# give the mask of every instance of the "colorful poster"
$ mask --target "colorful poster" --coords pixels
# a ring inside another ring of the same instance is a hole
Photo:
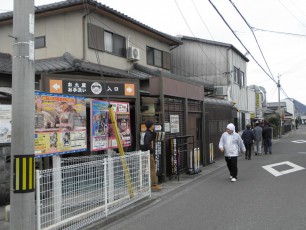
[[[51,155],[62,154],[85,151],[87,150],[86,131],[86,105],[85,98],[53,94],[40,93],[36,93],[35,98],[35,153],[36,157],[50,156]]]
[[[114,130],[109,116],[108,107],[110,103],[114,111],[117,122],[118,128],[121,138],[123,146],[126,147],[131,145],[130,117],[129,103],[121,102],[109,102],[98,100],[92,100],[91,103],[91,151],[96,151],[103,150],[111,148],[118,148]]]
[[[11,143],[11,129],[12,111],[12,106],[10,105],[0,105],[0,143]]]

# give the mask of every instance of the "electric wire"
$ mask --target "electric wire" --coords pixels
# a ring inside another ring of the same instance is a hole
[[[306,14],[301,10],[299,6],[297,6],[295,2],[291,0],[290,1],[300,13],[304,16],[306,16]]]
[[[194,38],[196,38],[194,33],[193,32],[186,19],[178,4],[176,0],[174,0],[175,3],[181,15],[190,31]],[[222,73],[222,72],[211,60],[204,50],[202,46],[199,45],[199,46],[201,50],[207,58],[212,65],[218,70],[219,70],[220,73]]]
[[[297,18],[294,13],[291,12],[281,1],[282,0],[278,0],[281,5],[296,19],[303,27],[306,27],[306,25]]]
[[[253,27],[252,26],[252,30],[257,31],[267,32],[279,34],[293,36],[306,37],[306,34],[300,34],[288,32],[276,31],[264,29],[261,29]]]
[[[251,53],[243,43],[233,30],[222,15],[216,7],[211,1],[212,0],[209,0],[210,3],[219,15],[221,18],[231,31],[240,43],[245,49],[256,63],[264,72],[271,80],[277,84],[276,80],[272,78],[266,70],[262,67]]]
[[[259,44],[256,36],[253,30],[252,29],[252,28],[248,22],[236,6],[231,0],[229,0],[229,1],[241,17],[248,27],[252,33],[258,47],[266,65],[271,75],[271,77],[275,80],[266,59],[261,48]]]
[[[214,37],[213,36],[208,27],[204,21],[194,2],[194,0],[192,0],[193,5],[199,17],[200,17],[201,21],[210,35],[213,41],[215,41]],[[229,61],[227,57],[225,57],[221,51],[220,47],[218,45],[217,48],[219,51],[219,52],[226,62],[227,62],[227,63],[229,67]]]
[[[91,18],[93,18],[96,20],[97,20],[106,27],[113,33],[118,33],[117,31],[107,24],[102,21],[98,18],[94,17],[94,15],[90,15],[89,19],[89,23],[93,23],[92,22]],[[183,72],[188,74],[190,76],[198,78],[202,78],[202,76],[199,76],[189,72],[180,67],[176,66],[172,66],[179,70]],[[146,47],[143,47],[138,44],[134,42],[129,40],[129,44],[130,43],[134,46],[145,52],[146,52]],[[97,50],[95,50],[95,54],[97,57],[98,63],[100,63],[99,60],[100,62],[99,54]],[[223,76],[229,73],[220,73],[213,76]],[[214,82],[208,79],[205,79],[205,81],[213,83]],[[162,60],[162,58],[156,57],[160,60]],[[92,31],[90,31],[91,37],[92,35]],[[84,1],[88,4],[86,0],[82,0]],[[85,12],[86,13],[88,10]],[[87,6],[88,9],[88,5]],[[85,7],[84,8],[85,10]]]
[[[99,69],[100,75],[102,82],[103,88],[106,89],[106,86],[105,82],[100,58],[99,53],[95,48],[94,50],[97,61]],[[91,21],[91,17],[87,0],[83,0],[84,15],[86,18],[86,19],[88,18],[89,23],[93,23]],[[93,30],[89,28],[89,32],[91,36],[91,39],[95,39],[95,41],[94,41],[97,45],[97,37],[93,35]],[[105,90],[106,94],[106,95],[108,106],[110,106],[110,102],[109,97],[108,90]]]

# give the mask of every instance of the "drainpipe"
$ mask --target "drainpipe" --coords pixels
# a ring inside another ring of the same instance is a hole
[[[87,16],[88,16],[94,12],[96,11],[97,7],[96,5],[94,9],[94,10],[91,11],[82,16],[82,25],[83,41],[83,55],[82,60],[85,61],[86,61],[86,33],[85,35],[86,28],[85,30],[86,26],[86,22]]]
[[[229,53],[230,49],[228,47],[227,52],[227,75],[228,73],[227,78],[228,90],[227,94],[228,98],[227,98],[230,103],[232,101],[231,92],[231,88],[230,69],[229,57]]]

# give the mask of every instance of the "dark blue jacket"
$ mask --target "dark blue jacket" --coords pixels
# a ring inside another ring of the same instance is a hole
[[[253,144],[253,141],[255,136],[253,131],[249,129],[245,129],[247,130],[244,130],[241,137],[244,142],[245,146],[247,144]]]

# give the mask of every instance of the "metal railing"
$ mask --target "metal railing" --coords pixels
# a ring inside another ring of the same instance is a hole
[[[36,171],[36,183],[37,229],[80,229],[98,220],[105,218],[110,214],[115,212],[137,201],[146,197],[151,196],[150,179],[150,156],[149,152],[139,152],[128,153],[125,157],[128,169],[129,177],[125,173],[122,163],[122,158],[117,156],[116,157],[94,156],[90,157],[66,158],[62,164],[67,165],[60,168],[55,168],[48,170]],[[132,186],[132,191],[127,187]],[[129,178],[129,182],[125,179]]]

